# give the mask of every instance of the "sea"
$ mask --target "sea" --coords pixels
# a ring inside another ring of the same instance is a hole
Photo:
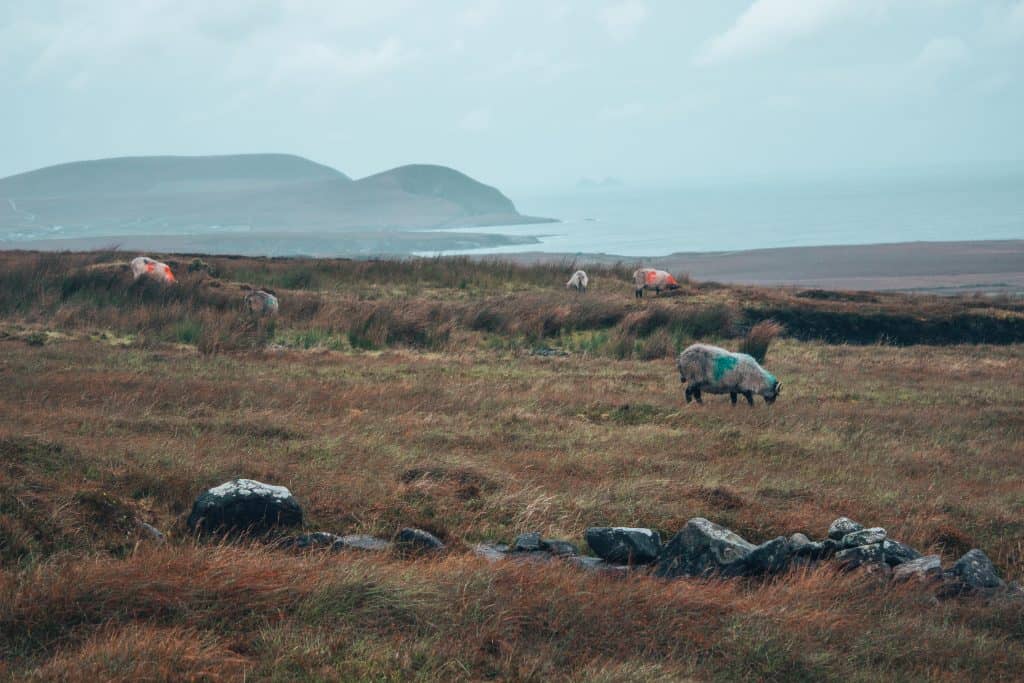
[[[536,244],[429,252],[420,255],[536,252],[557,253],[599,253],[629,256],[658,256],[686,252],[715,252],[784,247],[908,242],[1024,239],[1024,163],[1005,163],[989,167],[879,174],[863,173],[827,178],[815,177],[737,181],[695,181],[662,188],[644,188],[621,185],[580,187],[556,192],[509,193],[521,214],[557,218],[557,223],[458,229],[453,232],[492,233],[538,239]]]

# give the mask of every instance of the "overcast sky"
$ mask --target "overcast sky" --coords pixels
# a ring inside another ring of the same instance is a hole
[[[504,189],[572,186],[581,177],[617,176],[632,185],[667,184],[692,178],[941,165],[1024,158],[1024,0],[461,0],[273,0],[132,0],[0,2],[0,176],[66,161],[124,155],[288,152],[303,155],[358,177],[410,162],[447,164]]]

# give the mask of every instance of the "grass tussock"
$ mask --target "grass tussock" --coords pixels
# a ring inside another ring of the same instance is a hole
[[[768,349],[771,343],[784,332],[783,326],[772,320],[763,320],[751,327],[741,342],[739,348],[740,352],[748,354],[760,363],[764,363],[766,358]]]

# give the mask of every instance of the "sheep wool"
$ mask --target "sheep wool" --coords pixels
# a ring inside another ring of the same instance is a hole
[[[677,365],[682,383],[688,383],[685,393],[687,403],[696,398],[698,404],[702,402],[702,392],[717,394],[728,393],[734,405],[738,395],[743,395],[749,404],[753,406],[753,394],[762,395],[767,403],[773,403],[779,394],[781,383],[776,377],[766,370],[750,355],[732,352],[712,345],[693,344],[679,355]]]

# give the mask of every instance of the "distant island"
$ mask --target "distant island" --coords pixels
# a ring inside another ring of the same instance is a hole
[[[402,166],[357,180],[333,168],[290,154],[248,154],[240,155],[183,157],[173,156],[128,157],[64,163],[0,179],[0,243],[9,247],[78,248],[116,244],[133,248],[170,248],[245,253],[266,253],[266,243],[276,244],[275,253],[315,254],[319,252],[394,253],[424,248],[448,249],[535,243],[535,238],[480,234],[431,232],[453,228],[554,222],[553,219],[524,216],[502,192],[448,167],[422,164]]]

